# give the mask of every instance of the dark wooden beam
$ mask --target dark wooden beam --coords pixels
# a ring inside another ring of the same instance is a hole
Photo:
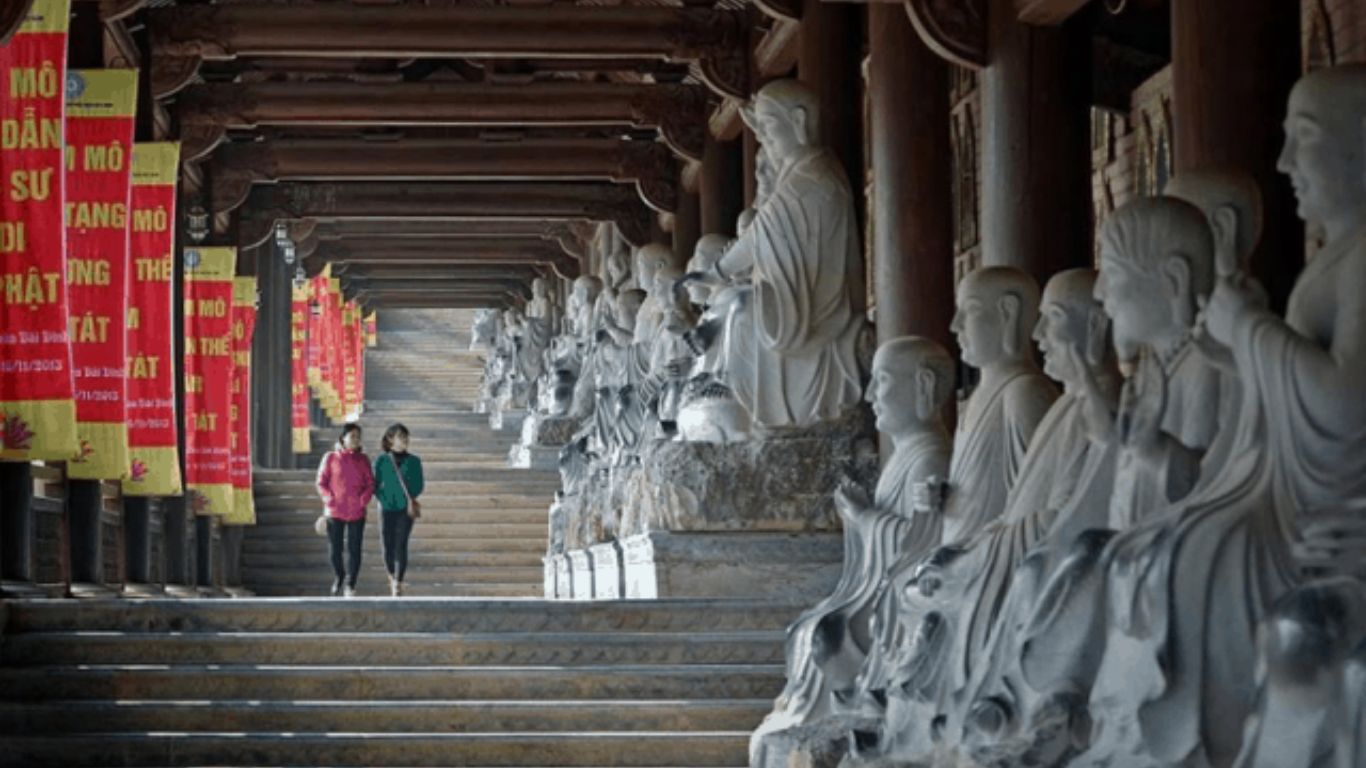
[[[147,14],[156,60],[184,62],[164,68],[168,78],[153,80],[159,94],[168,95],[188,83],[202,60],[228,60],[243,56],[391,58],[507,58],[544,57],[647,58],[696,64],[704,81],[719,94],[744,98],[748,93],[745,13],[696,7],[536,5],[520,6],[402,3],[383,4],[286,2],[178,6],[154,9]]]
[[[357,218],[370,219],[463,219],[468,218],[614,222],[625,239],[636,246],[647,244],[653,215],[630,187],[603,182],[394,182],[362,181],[337,183],[313,182],[286,182],[252,189],[241,224],[240,247],[250,247],[270,238],[276,221],[314,218],[335,219]]]
[[[469,140],[405,140],[390,142],[355,140],[284,140],[229,144],[219,147],[209,162],[211,208],[215,214],[234,210],[245,202],[253,184],[288,180],[351,179],[403,179],[530,180],[548,178],[615,181],[634,184],[643,201],[656,211],[672,212],[677,204],[677,167],[668,149],[656,142],[587,140],[485,142]]]
[[[1059,25],[1086,6],[1090,0],[1015,0],[1015,6],[1019,21],[1029,24],[1051,26]]]
[[[981,69],[987,65],[987,0],[904,0],[906,9],[917,32],[929,48],[948,61],[970,69]]]
[[[28,14],[34,0],[8,0],[0,5],[0,45],[6,45],[28,15]]]
[[[419,240],[408,243],[394,243],[381,239],[356,239],[322,244],[312,257],[312,261],[346,265],[346,270],[361,269],[481,269],[510,268],[517,272],[550,268],[561,276],[574,277],[579,274],[579,261],[562,250],[556,242],[538,239],[496,238],[460,238],[432,242]]]
[[[680,156],[698,161],[703,155],[709,95],[700,86],[599,83],[533,83],[518,85],[448,82],[384,83],[324,82],[203,83],[189,88],[177,98],[177,111],[186,145],[181,154],[190,162],[203,156],[220,144],[229,129],[251,129],[263,126],[554,126],[599,125],[658,129],[664,142]]]

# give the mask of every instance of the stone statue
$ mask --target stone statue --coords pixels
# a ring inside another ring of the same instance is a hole
[[[669,439],[678,435],[677,418],[683,395],[694,365],[696,356],[687,338],[697,324],[698,319],[677,270],[670,267],[659,272],[656,278],[662,316],[657,338],[651,350],[650,368],[652,377],[658,382],[654,399],[658,436]]]
[[[694,366],[683,389],[675,418],[680,439],[692,442],[728,443],[749,440],[752,418],[735,393],[734,382],[752,384],[753,323],[749,310],[752,285],[745,279],[728,284],[715,270],[731,241],[723,235],[710,234],[701,237],[687,266],[685,281],[690,299],[702,309],[702,314],[685,336],[695,358]]]
[[[602,455],[610,458],[611,463],[620,464],[635,450],[641,436],[644,421],[643,409],[637,406],[637,368],[632,360],[635,350],[630,329],[634,327],[645,298],[645,292],[638,289],[631,289],[620,292],[612,316],[621,324],[611,324],[598,331],[598,359],[596,367],[598,401],[594,412],[599,440],[604,449]]]
[[[952,395],[955,375],[953,359],[937,343],[914,336],[887,341],[874,357],[867,397],[875,413],[877,429],[890,439],[892,448],[871,501],[858,486],[848,483],[837,492],[836,503],[844,522],[845,558],[841,578],[833,594],[802,615],[787,632],[787,684],[774,709],[751,740],[751,766],[787,766],[793,749],[832,750],[850,724],[836,716],[835,694],[848,692],[871,643],[869,626],[874,600],[891,564],[899,555],[921,555],[939,544],[941,524],[937,488],[947,476],[952,444],[942,419],[942,407]]]
[[[501,316],[497,309],[483,308],[476,311],[471,329],[471,337],[470,350],[475,351],[490,351],[496,342],[501,330],[500,322]]]
[[[984,525],[975,535],[928,558],[916,573],[915,582],[929,608],[913,636],[931,638],[933,642],[915,647],[899,668],[891,671],[887,715],[878,746],[904,760],[927,759],[938,747],[931,727],[954,729],[962,719],[959,703],[969,694],[969,684],[1003,628],[1000,614],[1017,568],[1029,551],[1052,532],[1061,515],[1075,504],[1104,504],[1110,496],[1113,456],[1106,445],[1092,441],[1084,413],[1091,393],[1112,405],[1118,398],[1119,376],[1109,338],[1109,323],[1099,302],[1093,298],[1096,272],[1077,268],[1056,274],[1046,286],[1033,336],[1043,354],[1045,373],[1064,385],[1064,394],[1055,401],[1035,430],[999,518]]]
[[[667,267],[676,277],[679,271],[671,265],[672,253],[668,247],[657,243],[652,243],[638,249],[635,254],[635,263],[633,273],[636,288],[647,293],[646,298],[637,316],[633,339],[637,344],[652,341],[654,333],[661,323],[662,311],[659,305],[659,292],[656,279],[658,273]]]
[[[854,308],[861,286],[862,262],[852,196],[846,176],[837,159],[820,144],[818,102],[810,89],[790,79],[767,83],[743,111],[778,172],[774,188],[757,212],[756,218],[717,266],[722,275],[751,275],[754,286],[752,320],[755,335],[752,395],[744,386],[735,388],[757,425],[765,429],[799,428],[837,419],[859,402],[861,387],[855,348],[864,320]]]
[[[1255,493],[1270,500],[1275,513],[1254,521],[1270,535],[1281,534],[1289,543],[1293,564],[1286,580],[1327,576],[1286,594],[1262,623],[1259,696],[1237,764],[1241,768],[1362,765],[1366,760],[1366,569],[1366,406],[1360,394],[1366,362],[1366,203],[1366,66],[1354,65],[1315,71],[1302,79],[1291,92],[1279,169],[1290,177],[1306,228],[1322,237],[1322,247],[1297,278],[1283,321],[1266,309],[1252,280],[1241,273],[1221,277],[1206,311],[1208,333],[1230,348],[1266,437]],[[1214,577],[1247,576],[1225,568]],[[1277,597],[1253,593],[1252,599]]]
[[[981,369],[981,382],[966,403],[955,438],[944,509],[942,543],[963,542],[1003,513],[1008,493],[1020,469],[1031,436],[1058,394],[1034,363],[1029,337],[1038,317],[1039,292],[1033,279],[1018,269],[1007,267],[982,267],[967,275],[958,286],[957,309],[951,325],[961,347],[963,362]],[[877,640],[860,673],[854,705],[865,711],[879,712],[891,677],[915,652],[907,640],[919,625],[925,609],[905,602],[919,598],[906,590],[924,563],[924,552],[898,558],[878,603]]]

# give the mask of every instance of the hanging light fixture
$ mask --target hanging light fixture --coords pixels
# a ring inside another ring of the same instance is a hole
[[[296,289],[302,290],[307,285],[307,278],[304,270],[302,266],[296,268],[293,282]]]
[[[194,205],[186,211],[187,224],[186,229],[187,237],[195,244],[203,242],[209,234],[209,214],[202,206]]]

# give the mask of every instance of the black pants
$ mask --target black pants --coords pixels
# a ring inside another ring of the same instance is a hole
[[[345,580],[346,585],[354,589],[361,566],[365,518],[354,521],[344,521],[328,518],[328,535],[331,562],[337,581]],[[345,568],[342,551],[344,537],[348,556]]]
[[[408,545],[413,525],[413,521],[404,510],[382,510],[382,546],[386,569],[390,576],[402,581],[405,575],[408,558]]]

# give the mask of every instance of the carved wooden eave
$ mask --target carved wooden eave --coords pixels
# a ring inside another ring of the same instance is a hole
[[[1020,21],[1025,23],[1044,26],[1055,26],[1061,24],[1088,4],[1089,0],[1014,0],[1017,15]]]
[[[394,182],[360,181],[343,183],[287,182],[252,189],[241,225],[241,245],[245,247],[262,243],[271,235],[275,221],[309,218],[363,218],[367,219],[462,218],[605,221],[614,223],[627,241],[636,246],[649,242],[650,212],[631,187],[603,182]]]
[[[504,6],[429,5],[413,2],[376,5],[344,3],[285,2],[179,6],[150,10],[147,15],[154,56],[163,71],[154,88],[160,98],[185,86],[204,60],[228,60],[241,56],[392,58],[510,58],[543,57],[647,58],[697,63],[707,85],[723,96],[744,96],[748,90],[745,12],[692,7],[543,5],[534,7]]]
[[[309,219],[317,225],[315,231],[321,240],[335,241],[350,238],[383,237],[400,242],[410,239],[426,239],[484,237],[539,237],[552,240],[567,236],[574,237],[578,229],[576,222],[551,222],[515,219],[407,219]]]
[[[116,21],[106,21],[104,29],[104,64],[106,68],[127,68],[136,69],[141,66],[141,53],[131,35],[123,23]]]
[[[776,20],[783,21],[800,21],[802,13],[802,5],[801,0],[754,0],[754,5],[765,14]]]
[[[362,239],[323,243],[313,255],[312,260],[348,265],[349,270],[361,264],[370,269],[437,268],[461,269],[474,268],[490,269],[505,267],[532,269],[542,267],[552,268],[559,274],[577,273],[579,260],[564,252],[557,243],[539,238],[524,239],[512,238],[472,238],[431,242],[419,241],[399,245],[383,239]]]
[[[31,8],[33,0],[10,0],[0,5],[0,45],[6,45],[26,18]]]
[[[419,139],[390,142],[343,140],[278,140],[224,145],[217,150],[208,164],[213,184],[211,199],[214,212],[233,210],[243,204],[253,184],[283,180],[357,179],[372,178],[501,180],[556,179],[599,180],[634,184],[643,201],[655,210],[674,211],[678,198],[675,163],[669,149],[655,142],[620,140],[540,140],[509,142]]]
[[[99,0],[100,16],[106,23],[125,19],[145,7],[147,0]]]
[[[754,57],[757,75],[764,80],[785,76],[796,66],[799,50],[799,42],[800,22],[779,20],[762,36],[755,48]],[[747,99],[749,94],[741,97]]]
[[[637,85],[606,83],[549,82],[520,85],[450,82],[385,83],[312,82],[200,83],[185,90],[177,99],[176,109],[182,128],[183,153],[198,159],[218,145],[230,129],[246,130],[264,126],[620,126],[658,130],[666,145],[683,158],[701,160],[710,98],[705,88],[692,85]]]
[[[931,50],[950,62],[977,71],[987,65],[987,0],[904,0],[906,9],[913,25],[920,37]]]

